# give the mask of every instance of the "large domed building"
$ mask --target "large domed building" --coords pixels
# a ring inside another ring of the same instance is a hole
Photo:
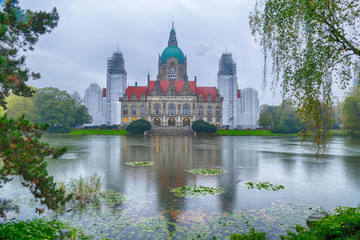
[[[148,74],[147,86],[128,86],[121,100],[121,125],[128,125],[129,123],[138,119],[144,119],[157,126],[191,126],[193,121],[201,119],[218,126],[222,125],[222,99],[216,87],[199,87],[196,82],[196,78],[192,81],[188,80],[187,70],[187,57],[178,46],[174,25],[172,25],[169,38],[168,45],[163,51],[159,57],[158,66],[158,72],[156,80],[151,80]]]

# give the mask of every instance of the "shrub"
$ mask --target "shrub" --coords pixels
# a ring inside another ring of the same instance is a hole
[[[312,223],[312,227],[309,229],[299,226],[295,227],[298,233],[288,231],[288,236],[281,236],[281,240],[292,239],[296,240],[311,239],[323,240],[332,239],[360,239],[360,205],[358,208],[340,207],[335,208],[335,214],[328,217]]]
[[[49,133],[67,133],[71,132],[71,128],[66,126],[60,125],[53,125],[49,127],[47,131]]]
[[[126,129],[129,133],[134,134],[143,134],[145,131],[150,130],[151,126],[150,122],[146,120],[140,119],[130,123],[127,127]]]
[[[202,120],[198,120],[193,122],[192,127],[193,131],[200,133],[200,132],[207,133],[215,133],[217,131],[217,127],[214,125],[209,123]]]

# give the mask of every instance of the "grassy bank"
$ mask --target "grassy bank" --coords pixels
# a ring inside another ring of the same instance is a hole
[[[105,129],[74,129],[67,135],[126,135],[127,131],[126,130],[112,129],[107,130]]]
[[[296,133],[294,134],[274,134],[270,131],[272,130],[219,130],[215,133],[218,135],[223,136],[270,136],[289,135],[297,135]]]

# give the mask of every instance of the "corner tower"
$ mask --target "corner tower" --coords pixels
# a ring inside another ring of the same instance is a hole
[[[168,48],[167,46],[159,57],[158,66],[158,71],[157,80],[183,80],[188,80],[187,69],[187,63],[186,56],[183,52],[178,46],[178,44],[174,27],[174,23],[172,23],[172,27],[169,38],[168,43]]]

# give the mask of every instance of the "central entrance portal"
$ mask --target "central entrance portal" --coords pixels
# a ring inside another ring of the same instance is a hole
[[[168,126],[175,126],[175,119],[174,118],[170,118],[168,121]]]
[[[190,120],[187,118],[186,117],[183,121],[183,126],[190,126]]]

